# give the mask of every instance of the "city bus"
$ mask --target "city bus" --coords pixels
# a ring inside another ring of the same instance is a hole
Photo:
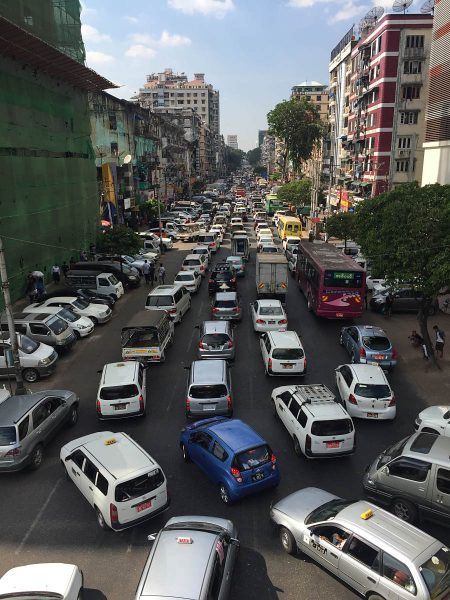
[[[278,234],[279,238],[282,240],[286,237],[290,236],[294,237],[295,236],[301,237],[302,227],[301,220],[297,217],[284,215],[280,215],[277,226]]]
[[[278,199],[277,194],[273,193],[268,193],[265,198],[265,211],[270,217],[279,209],[283,208],[284,205],[282,201]]]
[[[296,278],[299,286],[306,298],[308,310],[313,311],[317,316],[340,319],[362,317],[364,305],[365,279],[365,270],[352,259],[330,243],[316,243],[302,240],[298,246],[296,270]]]

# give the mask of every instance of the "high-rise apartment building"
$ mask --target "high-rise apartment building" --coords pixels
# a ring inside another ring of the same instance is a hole
[[[263,144],[264,138],[268,132],[267,130],[259,130],[258,133],[258,145],[259,147]]]
[[[228,146],[234,149],[238,149],[238,136],[234,134],[230,135],[227,135],[227,146]]]
[[[422,185],[435,183],[450,184],[450,0],[438,0],[434,6],[433,31],[431,46],[429,77],[429,89],[425,120],[425,126],[424,161],[422,177]]]
[[[329,98],[328,93],[327,86],[316,81],[309,82],[305,81],[292,87],[291,92],[291,97],[297,97],[302,96],[315,105],[318,109],[321,120],[326,122],[328,118],[328,102]]]
[[[354,189],[363,191],[367,194],[376,195],[398,184],[421,179],[423,160],[422,144],[424,140],[425,126],[424,112],[427,95],[429,53],[431,44],[433,16],[429,15],[407,14],[387,14],[368,29],[351,51],[352,69],[347,141],[342,143],[348,153],[344,181],[352,181]]]

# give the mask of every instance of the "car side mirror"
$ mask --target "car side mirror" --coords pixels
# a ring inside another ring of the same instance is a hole
[[[189,370],[192,368],[189,366],[185,366],[184,364],[183,369],[185,370]]]
[[[67,461],[72,460],[72,455],[68,455],[65,459],[65,462],[69,462]]]
[[[390,474],[389,468],[386,464],[386,466],[381,469],[383,470],[381,470],[383,474],[388,475]]]
[[[200,329],[200,325],[195,325],[194,328],[196,329]]]
[[[102,369],[98,370],[97,369],[97,374],[102,374],[103,369],[102,371]]]
[[[147,540],[150,542],[154,542],[155,541],[158,534],[156,533],[152,533],[147,536]]]

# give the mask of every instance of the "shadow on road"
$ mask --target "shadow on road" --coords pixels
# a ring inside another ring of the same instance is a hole
[[[107,600],[107,597],[100,590],[96,589],[88,588],[84,588],[83,591],[83,600]]]
[[[258,600],[279,600],[278,592],[284,593],[284,590],[274,587],[268,575],[265,559],[261,554],[250,548],[241,546],[237,563],[233,576],[233,583],[230,597],[236,600],[246,600],[250,598],[258,598]]]

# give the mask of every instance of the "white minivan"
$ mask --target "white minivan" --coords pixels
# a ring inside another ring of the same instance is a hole
[[[91,319],[87,317],[81,316],[75,313],[69,308],[41,306],[41,303],[36,303],[28,306],[23,309],[23,312],[27,314],[30,313],[50,315],[56,315],[69,326],[74,332],[78,339],[86,337],[92,333],[94,329],[94,325]]]
[[[306,374],[306,370],[307,364],[304,350],[298,334],[294,331],[273,331],[264,333],[260,336],[260,345],[265,371],[267,375],[272,375],[281,376],[285,375],[289,376],[298,375],[302,376]]]
[[[146,408],[146,370],[144,366],[140,361],[128,360],[123,362],[106,364],[101,372],[101,377],[97,394],[96,407],[97,415],[99,419],[105,419],[122,418],[138,416],[145,416]]]
[[[171,285],[160,285],[156,287],[148,294],[145,307],[148,310],[166,310],[174,323],[179,323],[186,312],[190,309],[191,303],[191,297],[189,292],[184,286],[177,284]]]
[[[166,477],[158,463],[126,433],[120,432],[103,431],[84,436],[66,444],[61,448],[60,459],[68,478],[74,482],[76,486],[94,508],[99,526],[103,529],[119,531],[139,524],[155,516],[168,508],[170,503],[168,494]]]

